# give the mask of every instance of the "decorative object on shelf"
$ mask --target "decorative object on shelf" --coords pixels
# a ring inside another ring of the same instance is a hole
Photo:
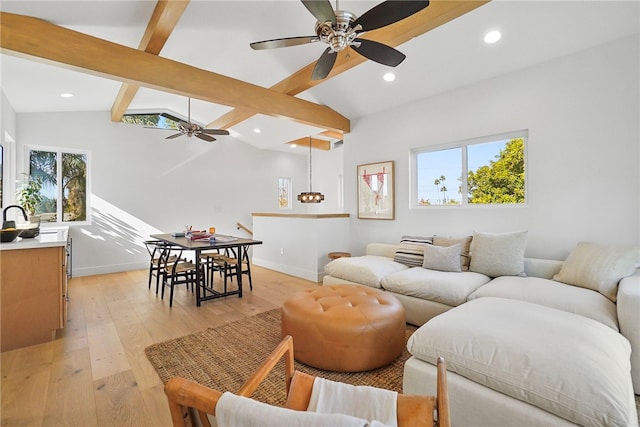
[[[291,179],[288,177],[278,177],[278,207],[281,209],[292,209],[291,196]]]
[[[310,136],[309,139],[309,173],[310,177],[309,182],[309,191],[300,193],[297,197],[298,201],[302,203],[319,203],[324,200],[325,196],[319,192],[313,192],[312,189],[312,141]]]
[[[391,220],[395,219],[394,212],[394,161],[387,161],[385,162],[357,165],[358,213],[358,219],[386,219]]]

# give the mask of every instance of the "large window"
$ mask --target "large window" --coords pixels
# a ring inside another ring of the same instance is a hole
[[[526,203],[525,162],[525,145],[527,137],[527,131],[518,131],[510,133],[474,139],[432,148],[432,147],[412,150],[412,198],[412,207],[436,206],[492,205],[521,204]]]
[[[18,190],[19,203],[36,215],[40,216],[41,222],[80,223],[89,222],[89,208],[88,204],[90,191],[88,178],[89,162],[89,153],[84,151],[58,150],[42,147],[27,147],[28,171]]]

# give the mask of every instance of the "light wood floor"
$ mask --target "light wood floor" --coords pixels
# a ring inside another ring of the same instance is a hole
[[[136,271],[71,279],[68,323],[53,342],[3,353],[1,357],[1,426],[25,425],[42,426],[64,425],[78,426],[166,426],[171,424],[162,383],[144,354],[144,349],[149,345],[279,307],[288,296],[297,291],[319,285],[312,282],[253,266],[252,271],[254,290],[249,293],[246,279],[243,299],[233,296],[205,302],[198,309],[193,295],[182,287],[177,289],[172,309],[168,305],[168,293],[163,300],[147,287],[147,271]]]

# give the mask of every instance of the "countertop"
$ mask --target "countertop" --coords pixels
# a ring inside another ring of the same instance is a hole
[[[32,238],[22,238],[18,237],[14,242],[6,243],[0,243],[0,251],[5,250],[31,249],[36,248],[54,247],[63,246],[67,245],[67,239],[69,227],[65,226],[59,227],[51,227],[41,228],[39,236]]]

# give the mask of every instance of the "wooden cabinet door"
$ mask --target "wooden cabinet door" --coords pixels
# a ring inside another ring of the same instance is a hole
[[[64,247],[51,247],[31,249],[3,250],[0,254],[1,347],[1,352],[49,341],[55,338],[55,331],[63,326],[61,308],[64,268]]]

